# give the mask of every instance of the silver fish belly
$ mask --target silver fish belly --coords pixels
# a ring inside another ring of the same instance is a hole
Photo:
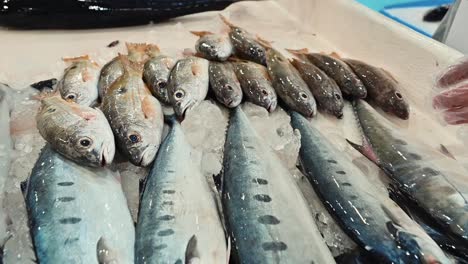
[[[30,222],[30,228],[37,257],[39,263],[102,263],[101,253],[109,253],[105,259],[118,263],[133,263],[134,257],[134,227],[120,183],[114,173],[104,168],[95,169],[86,167],[82,167],[58,154],[47,145],[43,150],[31,173],[26,186],[22,184]]]
[[[179,123],[174,120],[170,132],[162,144],[154,164],[147,178],[141,200],[138,222],[136,229],[136,263],[202,263],[211,264],[227,263],[227,251],[225,234],[218,213],[213,194],[197,164],[195,164],[191,147],[185,138]]]
[[[238,106],[232,115],[225,145],[223,187],[223,207],[229,234],[232,239],[236,263],[256,264],[267,263],[335,263],[317,228],[303,196],[288,170],[284,167],[271,149],[262,145],[261,140],[250,124],[246,116]]]

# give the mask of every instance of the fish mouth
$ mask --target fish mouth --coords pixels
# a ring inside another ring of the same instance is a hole
[[[146,167],[150,165],[154,160],[157,152],[157,148],[155,147],[156,148],[147,147],[142,153],[140,160],[138,163],[138,166],[142,167]]]
[[[195,102],[191,102],[187,104],[184,108],[180,108],[180,110],[176,111],[176,112],[179,117],[180,121],[184,120],[187,112],[188,111],[193,108],[196,104]]]
[[[103,167],[104,167],[112,163],[115,153],[115,148],[111,147],[107,146],[109,147],[104,147],[100,156],[100,166]]]
[[[274,100],[273,102],[270,102],[267,107],[268,108],[266,108],[269,113],[273,112],[276,108],[277,104]]]

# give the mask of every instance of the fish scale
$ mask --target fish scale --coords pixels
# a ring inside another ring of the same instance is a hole
[[[225,146],[223,185],[223,206],[228,230],[235,247],[234,256],[239,263],[319,263],[335,263],[315,225],[313,218],[301,193],[288,171],[281,163],[272,150],[261,144],[258,136],[251,126],[247,118],[238,106],[232,114]]]

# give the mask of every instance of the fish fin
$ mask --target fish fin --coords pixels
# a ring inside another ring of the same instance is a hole
[[[393,76],[394,75],[390,73],[390,72],[383,68],[380,68],[386,75],[397,83],[399,83],[397,79]]]
[[[219,14],[220,18],[223,22],[223,23],[231,28],[235,27],[235,25],[234,25],[224,16],[220,14],[220,16]]]
[[[335,52],[332,52],[328,55],[330,56],[337,59],[341,59],[342,58],[339,54]]]
[[[100,238],[97,243],[97,259],[99,264],[111,264],[118,263],[118,261],[116,253],[112,250],[108,246],[104,237],[100,237]]]
[[[26,196],[28,184],[28,180],[25,180],[20,182],[20,188],[24,199]]]
[[[221,172],[217,174],[212,176],[215,186],[218,192],[221,192],[222,180],[222,170]]]
[[[285,50],[294,55],[299,55],[308,54],[309,52],[308,48],[305,48],[301,49],[287,49]]]
[[[380,164],[380,162],[377,156],[373,150],[372,147],[368,141],[364,137],[363,141],[363,145],[359,145],[347,139],[346,140],[351,146],[363,155],[373,162],[377,164]]]
[[[191,69],[192,73],[194,76],[198,76],[202,74],[202,68],[197,64],[195,63],[191,65]]]
[[[395,213],[391,211],[391,209],[386,206],[382,204],[380,206],[381,208],[384,212],[391,220],[392,222],[398,224],[396,225],[401,226],[401,222],[399,218],[395,215]]]
[[[126,42],[126,46],[127,50],[129,53],[133,52],[149,54],[154,53],[158,53],[161,51],[160,50],[159,46],[155,44],[141,43],[132,43]]]
[[[190,31],[190,33],[194,35],[199,37],[203,37],[207,35],[211,35],[215,34],[209,31]]]
[[[267,49],[271,49],[272,47],[272,42],[269,41],[261,38],[261,37],[257,35],[256,37],[256,41],[262,46]]]
[[[190,239],[187,245],[185,255],[185,264],[197,264],[201,263],[200,256],[198,250],[198,242],[195,234]]]
[[[70,105],[69,105],[73,113],[87,121],[95,120],[97,116],[96,112],[93,112],[89,110],[82,110],[80,105],[76,104],[76,103],[69,100],[64,100],[70,103]],[[92,109],[95,111],[97,110]]]
[[[139,191],[140,197],[144,191],[146,182],[146,178],[142,178],[144,179],[139,179]]]
[[[158,115],[158,111],[162,111],[161,107],[159,107],[156,105],[160,102],[155,102],[158,100],[153,97],[154,96],[147,95],[142,101],[142,111],[146,119],[153,119],[157,117]]]
[[[227,259],[226,260],[226,264],[229,264],[230,262],[231,246],[231,239],[229,235],[227,238],[227,250],[226,255]]]
[[[445,145],[441,144],[440,145],[440,152],[450,158],[454,160],[456,160],[455,156],[449,151]]]
[[[189,48],[187,48],[183,50],[182,55],[186,57],[194,56],[196,55],[196,51],[195,53],[192,49]]]
[[[45,80],[34,83],[30,85],[31,87],[40,91],[47,90],[45,89],[54,91],[54,86],[56,85],[58,81],[56,78],[52,78],[52,79]]]
[[[136,72],[140,74],[142,74],[143,69],[144,65],[143,64],[138,62],[134,62],[129,59],[127,55],[123,55],[119,53],[118,57],[123,66],[124,70],[124,71],[128,73],[130,71]]]
[[[81,55],[83,56],[73,57],[66,57],[62,58],[63,61],[67,63],[71,63],[70,64],[75,62],[84,61],[88,60],[89,61],[91,60],[89,55]]]

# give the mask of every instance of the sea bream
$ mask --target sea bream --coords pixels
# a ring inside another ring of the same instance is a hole
[[[242,89],[233,67],[230,62],[217,62],[211,61],[209,65],[209,74],[210,84],[211,88],[215,95],[218,101],[224,105],[229,108],[233,108],[237,106],[241,103],[243,96]]]
[[[243,93],[247,100],[268,110],[268,112],[272,112],[276,109],[277,105],[277,95],[272,85],[270,77],[267,70],[265,66],[253,62],[237,60],[232,62],[238,80],[239,80]]]
[[[440,166],[436,158],[429,156],[426,151],[421,151],[425,146],[414,139],[409,141],[403,132],[393,126],[389,121],[382,117],[370,106],[362,100],[354,101],[354,107],[364,138],[362,146],[352,143],[352,146],[380,167],[389,177],[400,191],[426,213],[429,218],[445,230],[445,235],[457,237],[466,244],[468,240],[468,205],[467,198],[462,190],[468,190],[467,182],[454,183],[455,176]],[[448,158],[441,154],[438,158],[443,159]]]
[[[391,113],[402,119],[408,119],[409,117],[410,108],[408,103],[402,94],[400,86],[397,80],[393,78],[393,76],[381,68],[375,67],[361,61],[349,59],[343,60],[350,66],[366,86],[368,96],[367,99],[383,109],[386,112]]]
[[[158,100],[153,96],[144,83],[142,79],[142,64],[131,62],[126,56],[121,55],[119,60],[123,63],[124,74],[116,81],[111,86],[105,95],[102,101],[102,109],[109,122],[116,139],[117,147],[134,165],[146,167],[152,163],[161,144],[164,122],[162,108]]]
[[[294,58],[291,63],[298,71],[302,77],[309,87],[314,97],[317,102],[319,109],[323,110],[339,118],[343,118],[343,110],[344,104],[342,94],[338,86],[335,81],[327,76],[324,72],[314,65],[308,62],[309,61],[299,60]]]
[[[118,174],[106,168],[97,168],[83,167],[65,158],[46,145],[42,151],[35,165],[27,182],[21,185],[25,199],[30,226],[30,230],[38,263],[122,263],[131,264],[134,260],[134,226],[120,182]]]
[[[162,54],[151,58],[145,64],[143,72],[143,78],[146,84],[151,91],[154,96],[164,104],[170,104],[168,92],[168,81],[170,73],[176,62],[173,58]]]
[[[206,98],[209,86],[209,61],[205,59],[192,56],[179,60],[174,67],[170,75],[169,82],[169,98],[175,112],[179,117],[183,117],[185,113],[195,107]]]
[[[104,166],[113,162],[115,151],[114,136],[107,120],[103,113],[99,109],[93,108],[64,100],[58,96],[53,95],[42,99],[40,108],[36,117],[36,123],[40,134],[56,151],[68,158],[84,166]]]
[[[393,215],[389,213],[390,209],[385,209],[385,205],[379,201],[377,191],[368,181],[367,177],[339,150],[333,146],[319,130],[300,114],[292,111],[291,115],[293,128],[299,130],[301,134],[300,160],[302,169],[327,209],[346,233],[377,263],[407,264],[412,263],[452,263],[434,241],[427,237],[428,242],[419,244],[417,234],[413,234],[413,230],[407,230],[399,226]],[[415,222],[413,226],[417,226]]]
[[[215,34],[211,32],[203,31],[191,31],[193,35],[200,37],[197,41],[195,45],[196,51],[203,57],[209,60],[216,61],[226,61],[232,54],[234,49],[229,36],[220,34]]]
[[[315,99],[308,86],[302,78],[298,71],[294,67],[287,58],[283,56],[280,52],[271,47],[266,46],[267,51],[266,55],[267,59],[267,66],[268,72],[271,77],[273,86],[278,96],[287,106],[290,110],[299,112],[300,113],[307,117],[312,117],[316,115],[317,111],[317,107]]]
[[[232,44],[234,48],[234,52],[237,57],[255,62],[262,65],[266,65],[266,53],[265,49],[256,39],[253,35],[242,28],[236,26],[229,22],[228,19],[221,15],[219,16],[225,24],[229,27],[229,36]]]
[[[101,70],[98,84],[99,98],[103,98],[110,86],[120,77],[124,74],[125,70],[125,66],[121,59],[124,58],[119,55],[103,66]],[[137,63],[145,63],[149,59],[157,56],[160,54],[160,50],[158,46],[153,44],[137,43],[126,43],[128,54],[127,58],[131,61]]]
[[[72,101],[82,105],[91,106],[97,102],[98,98],[98,83],[100,71],[99,65],[92,61],[89,56],[82,56],[80,57],[62,59],[70,65],[65,69],[63,77],[58,83],[57,88],[61,96],[66,100]]]
[[[221,221],[219,217],[214,195],[201,171],[194,152],[186,139],[179,123],[172,119],[170,131],[162,144],[161,149],[145,182],[141,200],[136,233],[136,263],[140,264],[147,263],[160,264],[173,263],[193,263],[216,264],[228,263],[228,253],[225,234]]]
[[[272,149],[264,144],[239,106],[238,107],[233,110],[228,130],[224,151],[224,171],[222,181],[222,201],[228,234],[232,238],[234,263],[248,264],[277,263],[300,263],[305,264],[315,263],[326,264],[335,262],[322,237],[317,228],[309,208],[296,183],[285,166],[281,162]]]
[[[347,95],[353,98],[364,98],[367,96],[367,92],[366,88],[363,83],[359,78],[353,71],[351,67],[341,60],[336,57],[338,56],[333,56],[320,53],[311,53],[306,49],[299,50],[287,50],[295,55],[300,59],[309,61],[323,71],[338,84],[343,94]]]

